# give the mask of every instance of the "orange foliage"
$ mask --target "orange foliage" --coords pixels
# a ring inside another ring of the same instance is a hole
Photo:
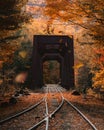
[[[95,66],[95,67],[99,69],[95,70],[96,71],[94,76],[93,79],[94,83],[94,87],[104,88],[104,48],[100,49],[95,49],[95,52],[96,56],[94,60]]]

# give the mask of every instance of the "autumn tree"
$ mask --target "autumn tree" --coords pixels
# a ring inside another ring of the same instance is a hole
[[[21,42],[17,40],[19,39],[18,38],[22,37],[21,36],[21,35],[20,31],[18,31],[22,26],[25,23],[29,21],[29,15],[28,17],[24,9],[27,2],[27,0],[21,0],[23,1],[19,0],[18,1],[16,0],[1,0],[0,3],[0,58],[1,64],[6,63],[6,62],[11,63],[13,58],[13,55],[15,51],[18,47],[18,42]]]
[[[3,81],[3,84],[0,84],[2,87],[2,88],[6,87],[6,83],[9,77],[10,77],[10,73],[12,68],[10,70],[10,66],[9,66],[13,61],[14,53],[19,47],[20,38],[22,37],[21,34],[21,27],[23,27],[25,23],[29,22],[30,16],[26,14],[25,10],[25,6],[27,2],[27,0],[0,0],[0,66],[2,70],[0,70],[1,72],[2,77]],[[7,73],[6,74],[8,68],[9,72]],[[5,70],[6,68],[6,72]]]
[[[5,61],[3,62],[11,61],[12,57],[14,52],[17,47],[18,44],[17,39],[18,38],[21,36],[17,35],[16,31],[20,28],[21,28],[24,23],[29,21],[29,17],[26,14],[24,8],[27,2],[27,0],[7,0],[3,1],[5,0],[0,0],[0,55],[1,53],[0,58],[0,60]]]
[[[100,0],[95,0],[97,1],[92,0],[88,1],[90,0],[82,1],[84,0],[55,0],[57,1],[50,0],[46,0],[46,4],[45,15],[47,15],[49,16],[51,20],[58,19],[68,22],[70,24],[77,25],[87,30],[87,34],[93,37],[96,41],[96,43],[104,44],[104,37],[103,39],[104,31],[104,11],[103,9],[104,5],[104,1]]]
[[[30,68],[31,64],[31,57],[32,53],[31,55],[32,51],[32,45],[31,41],[23,41],[20,43],[20,47],[15,51],[13,61],[12,66],[18,68],[16,69],[20,71],[20,69],[26,68]]]
[[[94,75],[93,80],[94,84],[92,85],[96,88],[100,88],[98,89],[103,88],[104,90],[104,48],[99,48],[101,49],[94,49],[95,55],[94,60],[93,58],[94,65],[93,69],[94,73],[93,71]]]

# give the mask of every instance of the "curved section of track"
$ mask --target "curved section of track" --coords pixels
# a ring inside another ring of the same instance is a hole
[[[30,130],[61,130],[61,128],[57,128],[55,125],[56,123],[56,125],[62,121],[61,126],[64,121],[66,121],[61,117],[63,117],[64,114],[66,114],[67,118],[70,119],[72,118],[73,120],[70,125],[73,126],[72,124],[74,124],[74,121],[79,122],[79,121],[76,121],[75,118],[76,117],[78,117],[80,121],[80,122],[83,122],[83,120],[85,121],[86,125],[89,129],[89,130],[94,129],[92,130],[97,130],[97,128],[92,124],[90,120],[88,120],[86,116],[76,107],[69,101],[64,97],[63,91],[66,91],[63,88],[56,85],[57,86],[53,85],[55,86],[49,86],[45,87],[45,91],[46,93],[43,99],[36,104],[30,107],[30,108],[23,111],[13,116],[1,121],[0,123],[2,124],[9,121],[10,120],[14,119],[19,116],[21,116],[26,113],[27,113],[32,110],[36,108],[38,108],[38,109],[34,111],[39,111],[38,114],[42,109],[42,112],[39,117],[41,118],[36,122],[32,123],[31,127],[27,129]],[[59,120],[58,119],[61,121],[59,122],[55,122],[55,120]],[[65,125],[64,127],[63,125],[63,130],[66,129]],[[33,115],[32,115],[33,117],[35,116]],[[57,116],[58,114],[59,116],[59,117]],[[72,127],[73,129],[75,128],[73,127]],[[70,127],[69,125],[68,127]],[[22,130],[24,130],[23,128]],[[41,110],[38,110],[39,109]],[[71,117],[68,117],[69,116]],[[59,118],[60,117],[60,120]],[[80,127],[81,129],[81,126]],[[62,120],[61,119],[62,118]]]
[[[64,101],[66,101],[74,110],[78,112],[85,121],[91,126],[93,130],[97,130],[97,129],[93,123],[83,114],[80,110],[69,101],[65,98],[64,97],[61,91],[62,89],[63,88],[58,89],[57,87],[57,89],[64,99]]]
[[[58,92],[56,88],[54,88],[54,91],[52,88],[48,87],[46,89],[45,103],[46,109],[46,113],[44,114],[46,114],[45,118],[27,130],[37,130],[35,129],[41,130],[42,129],[41,126],[44,122],[45,124],[45,130],[49,130],[49,119],[53,117],[51,116],[55,116],[54,115],[62,106],[64,102],[64,99],[60,94],[61,100],[57,107],[55,106],[56,107],[52,108],[53,109],[49,111],[50,105],[48,104],[50,104],[48,100],[49,100],[50,96],[50,95],[55,97],[53,98],[55,99],[59,97],[57,96],[56,95],[57,91]],[[54,95],[52,94],[55,93]]]
[[[44,98],[42,99],[34,105],[33,105],[30,107],[16,114],[5,119],[0,121],[0,125],[12,119],[22,115],[25,113],[30,111],[36,107],[43,102]]]
[[[45,115],[44,116],[45,112],[45,102],[46,94],[41,100],[27,109],[24,110],[16,114],[5,119],[0,121],[0,128],[1,130],[5,130],[9,129],[7,130],[13,130],[11,129],[15,130],[16,128],[24,130],[30,128],[24,124],[26,123],[24,122],[29,122],[29,126],[31,126],[35,123],[39,122],[40,120],[44,119]],[[40,111],[38,112],[36,114],[36,111]],[[43,114],[41,111],[42,108]],[[30,119],[34,118],[33,119],[33,120]],[[42,116],[39,115],[41,114]]]

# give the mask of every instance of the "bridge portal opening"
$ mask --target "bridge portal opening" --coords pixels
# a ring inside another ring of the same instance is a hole
[[[43,83],[46,84],[58,84],[61,78],[60,75],[60,63],[56,60],[47,60],[49,61],[45,61],[43,64]]]
[[[61,84],[64,88],[69,89],[74,87],[74,59],[73,42],[73,38],[69,38],[71,37],[64,35],[66,36],[60,35],[35,35],[34,38],[33,46],[32,63],[32,71],[31,75],[32,79],[31,84],[31,89],[35,89],[43,87],[44,83],[43,68],[43,64],[45,61],[52,60],[58,61],[58,62],[60,65],[60,72]]]

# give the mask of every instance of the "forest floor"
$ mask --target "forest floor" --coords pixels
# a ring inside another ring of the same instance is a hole
[[[87,98],[85,99],[82,98],[82,95],[76,96],[73,95],[69,92],[64,92],[64,97],[65,97],[70,101],[77,107],[81,110],[81,112],[85,114],[88,118],[89,119],[93,122],[98,129],[99,130],[103,130],[104,118],[104,101],[91,96],[87,96]],[[41,100],[44,95],[44,93],[40,93],[36,92],[38,93],[32,93],[29,95],[20,96],[17,100],[17,103],[13,105],[9,105],[2,107],[0,107],[0,120],[5,119],[7,117],[17,113],[25,109]],[[9,95],[4,98],[5,99],[0,99],[0,104],[2,104],[2,102],[8,102],[9,98],[10,98]]]

